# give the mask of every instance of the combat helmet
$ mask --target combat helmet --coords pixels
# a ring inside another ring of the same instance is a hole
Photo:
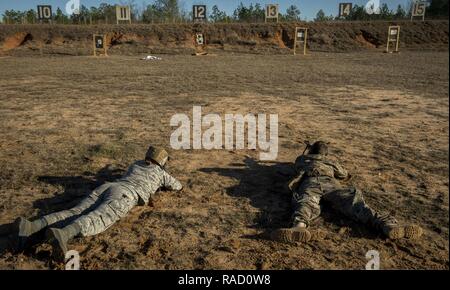
[[[323,141],[316,141],[316,142],[311,145],[310,144],[309,152],[310,154],[314,154],[327,155],[328,153],[328,144]]]
[[[148,161],[150,160],[153,161],[162,167],[164,167],[169,158],[168,152],[165,149],[157,147],[151,146],[150,146],[147,151],[145,156],[145,160]]]

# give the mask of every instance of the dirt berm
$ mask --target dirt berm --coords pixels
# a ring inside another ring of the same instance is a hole
[[[194,48],[194,36],[196,32],[204,32],[208,47],[212,51],[260,53],[277,53],[282,54],[291,53],[295,25],[309,28],[308,48],[313,51],[342,52],[376,49],[382,50],[386,43],[388,25],[401,25],[400,45],[401,49],[418,50],[448,50],[449,21],[401,22],[345,22],[256,24],[160,24],[146,25],[142,24],[128,25],[22,25],[0,25],[0,54],[7,55],[51,54],[74,55],[88,55],[92,53],[92,35],[96,33],[107,34],[107,44],[111,54],[161,53],[182,54],[192,53]]]

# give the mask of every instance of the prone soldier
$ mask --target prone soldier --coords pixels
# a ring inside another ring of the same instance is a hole
[[[164,188],[177,191],[183,190],[180,182],[169,174],[164,168],[169,158],[167,151],[163,149],[150,146],[144,160],[137,161],[131,165],[125,175],[114,182],[105,183],[94,190],[76,206],[70,209],[50,214],[31,222],[20,216],[13,224],[18,247],[22,248],[28,238],[32,235],[45,229],[47,238],[52,247],[55,255],[59,260],[63,258],[68,249],[67,244],[73,238],[79,235],[86,237],[102,233],[120,219],[128,214],[133,207],[146,204],[159,188]],[[64,228],[57,228],[53,225],[64,221],[71,220]]]
[[[390,239],[411,238],[417,238],[421,236],[423,232],[422,228],[417,225],[401,225],[394,217],[387,213],[383,213],[376,211],[367,205],[360,190],[354,187],[344,187],[339,180],[348,180],[350,176],[346,170],[338,163],[327,158],[328,150],[328,145],[322,141],[317,141],[305,150],[309,150],[308,154],[303,154],[296,159],[295,166],[298,175],[289,183],[289,187],[293,195],[292,200],[294,208],[294,212],[292,216],[292,224],[291,228],[284,228],[276,230],[272,233],[272,239],[284,242],[306,242],[310,240],[312,236],[309,230],[312,221],[320,215],[321,211],[320,202],[322,199],[330,203],[333,208],[344,215],[352,219],[380,232]]]

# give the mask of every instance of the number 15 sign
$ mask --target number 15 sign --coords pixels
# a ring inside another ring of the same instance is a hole
[[[411,14],[411,21],[413,21],[413,18],[416,17],[421,17],[423,22],[425,19],[426,2],[416,2],[414,3],[413,4]]]

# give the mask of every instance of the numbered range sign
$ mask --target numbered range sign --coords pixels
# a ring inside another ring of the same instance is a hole
[[[413,3],[411,14],[411,22],[414,18],[415,17],[422,17],[422,21],[424,21],[425,17],[426,3],[424,2],[417,2]]]
[[[207,18],[206,13],[206,5],[193,5],[193,21],[206,21]]]
[[[52,6],[50,5],[38,5],[37,8],[38,19],[41,20],[51,20],[52,18]]]
[[[390,52],[390,47],[392,42],[394,47],[393,53],[394,52],[398,52],[399,50],[400,29],[400,26],[389,26],[388,31],[387,43],[386,52]]]
[[[349,16],[352,9],[352,3],[339,3],[339,17],[345,17]]]
[[[130,23],[131,23],[131,11],[130,6],[122,6],[116,5],[116,16],[117,24],[119,24],[119,21],[126,21]]]
[[[265,16],[265,21],[267,22],[268,19],[276,19],[277,23],[278,21],[279,12],[279,8],[278,4],[268,4],[266,5]]]
[[[97,54],[107,56],[106,36],[107,35],[94,34],[93,37],[93,48],[94,56],[97,56]]]
[[[303,51],[303,55],[306,55],[307,38],[308,32],[308,28],[302,27],[297,27],[295,28],[294,43],[294,55],[296,54],[296,50],[299,43],[303,44],[302,45]]]

